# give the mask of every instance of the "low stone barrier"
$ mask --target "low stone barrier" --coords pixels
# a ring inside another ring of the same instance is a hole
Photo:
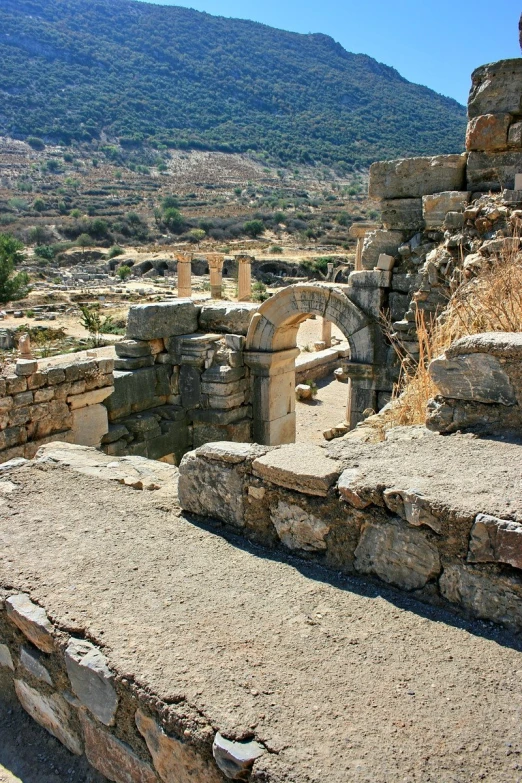
[[[463,504],[460,488],[453,497],[432,495],[410,485],[401,472],[391,478],[380,473],[368,478],[358,466],[364,454],[355,447],[340,445],[339,460],[320,446],[297,444],[272,448],[253,444],[209,443],[186,455],[180,464],[179,503],[186,512],[213,519],[266,547],[287,549],[302,557],[311,558],[336,571],[374,576],[429,602],[448,602],[466,613],[522,631],[522,524],[517,520],[515,507],[505,520],[485,512],[484,505]],[[379,443],[389,451],[392,462],[404,446]],[[409,441],[409,449],[426,449],[423,441]],[[442,455],[442,464],[458,457],[458,452]],[[457,444],[443,440],[448,448]]]
[[[445,354],[431,362],[429,368],[430,376],[440,393],[428,403],[426,426],[431,430],[446,434],[458,431],[466,431],[486,435],[499,435],[522,436],[522,333],[491,332],[468,336],[453,343]]]
[[[108,429],[107,411],[102,402],[114,392],[113,379],[113,359],[100,357],[69,361],[63,356],[64,362],[45,367],[45,363],[30,359],[22,359],[0,376],[0,463],[19,457],[32,458],[40,446],[51,441],[61,440],[87,446],[98,446]]]

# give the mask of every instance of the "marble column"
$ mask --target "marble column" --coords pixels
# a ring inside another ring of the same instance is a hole
[[[209,266],[211,293],[211,299],[222,299],[222,275],[224,256],[220,254],[207,254],[207,259]]]
[[[177,286],[179,298],[190,298],[192,293],[191,286],[191,269],[192,253],[179,253],[175,256],[177,257],[177,278],[178,284]]]
[[[235,257],[238,265],[238,301],[243,302],[248,302],[252,300],[251,283],[251,256],[241,255]]]

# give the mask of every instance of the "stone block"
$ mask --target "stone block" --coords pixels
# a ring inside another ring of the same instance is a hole
[[[31,601],[28,595],[20,593],[12,596],[7,599],[5,604],[8,617],[37,648],[46,653],[51,653],[54,649],[54,643],[52,634],[53,628],[47,617],[45,610]]]
[[[170,302],[165,302],[154,304],[134,305],[130,307],[128,316],[126,337],[137,340],[151,340],[160,338],[193,333],[198,330],[198,309],[191,299],[180,299]]]
[[[50,385],[57,385],[65,382],[66,380],[65,370],[60,367],[51,367],[46,371],[47,377],[47,383]]]
[[[327,457],[321,447],[313,445],[291,444],[272,450],[253,462],[253,473],[258,477],[277,485],[310,495],[325,496],[337,480],[341,472],[340,463]]]
[[[23,392],[27,390],[27,378],[24,376],[19,376],[12,374],[14,375],[8,375],[5,377],[6,385],[6,394],[10,396]]]
[[[468,118],[473,118],[489,114],[522,114],[522,91],[520,86],[522,82],[522,58],[502,60],[479,67],[472,74],[472,85],[468,101]]]
[[[154,357],[151,355],[135,358],[116,358],[114,362],[114,369],[120,371],[132,371],[154,365]]]
[[[71,710],[65,699],[56,693],[48,696],[41,693],[20,679],[15,679],[14,683],[17,696],[22,706],[34,720],[60,741],[69,751],[76,755],[82,755],[82,747],[81,740],[76,731],[71,719]]]
[[[519,580],[506,576],[480,572],[472,566],[458,565],[446,565],[439,581],[440,591],[447,600],[462,607],[476,617],[500,623],[518,632],[522,624],[522,593]]]
[[[227,410],[243,406],[245,402],[245,392],[240,392],[235,394],[229,394],[228,396],[214,395],[209,395],[208,402],[210,408],[220,410]]]
[[[432,380],[441,394],[446,398],[468,400],[485,403],[496,403],[508,406],[516,404],[516,395],[510,380],[498,358],[487,353],[475,353],[467,355],[460,355],[453,358],[440,357],[432,361],[429,366],[429,373]]]
[[[422,210],[422,203],[420,198],[412,198],[402,199],[398,198],[396,199],[387,199],[382,202],[381,206],[382,222],[385,229],[392,230],[411,231],[422,230],[424,226]]]
[[[508,130],[512,117],[508,114],[487,114],[475,117],[469,121],[466,134],[466,149],[469,151],[473,150],[488,151],[505,150],[507,146],[508,134]]]
[[[8,668],[12,671],[14,671],[14,666],[11,654],[9,648],[6,644],[0,643],[0,667]]]
[[[258,304],[242,302],[243,303],[218,303],[202,306],[199,315],[199,329],[223,333],[228,333],[236,335],[246,335],[252,316],[260,308]]]
[[[219,768],[228,779],[237,780],[243,780],[247,779],[254,763],[257,759],[265,753],[265,747],[254,741],[242,742],[232,741],[227,739],[217,732],[213,744],[213,755]]]
[[[376,269],[382,271],[387,272],[391,272],[395,263],[395,258],[392,256],[383,253],[379,255],[376,267]]]
[[[241,380],[245,375],[245,371],[244,367],[233,368],[226,365],[213,365],[202,373],[202,381],[206,383],[212,383],[227,384]]]
[[[363,244],[362,257],[362,265],[364,270],[373,270],[377,265],[378,259],[381,254],[385,254],[395,256],[398,252],[398,247],[403,243],[404,236],[402,231],[390,231],[378,229],[366,234]]]
[[[432,513],[432,507],[430,501],[419,492],[413,489],[405,490],[395,488],[391,488],[383,491],[383,498],[387,508],[407,521],[411,526],[426,526],[430,528],[439,535],[442,531],[442,523],[440,518]]]
[[[20,652],[20,663],[23,668],[34,677],[39,680],[44,682],[50,686],[54,685],[47,669],[42,662],[42,655],[22,645]]]
[[[281,500],[270,512],[270,518],[282,543],[291,550],[314,551],[324,551],[327,545],[325,540],[330,528],[324,521],[299,506]]]
[[[116,371],[114,375],[114,393],[105,400],[104,404],[108,411],[111,422],[131,413],[153,407],[156,396],[157,367],[149,367],[129,373],[121,373]]]
[[[508,152],[470,152],[468,157],[467,174],[467,189],[471,192],[478,192],[499,191],[504,189],[515,190],[515,175],[522,170],[522,151],[510,151]]]
[[[114,392],[114,386],[109,386],[68,397],[67,398],[67,402],[72,411],[85,407],[99,404]],[[90,444],[82,444],[86,446]]]
[[[522,361],[522,332],[486,332],[481,334],[470,335],[459,339],[452,343],[450,347],[446,350],[446,357],[452,359],[458,356],[476,353],[487,353],[505,359],[518,361]]]
[[[420,157],[376,162],[370,166],[369,197],[379,199],[390,199],[419,198],[425,195],[452,190],[463,190],[465,183],[466,155],[444,155],[433,157]]]
[[[253,438],[256,443],[272,446],[283,444],[292,444],[295,442],[296,426],[296,415],[294,411],[284,416],[271,420],[265,420],[254,418],[252,428]]]
[[[508,136],[508,147],[518,149],[522,147],[522,120],[514,123],[509,127]]]
[[[88,641],[76,639],[71,639],[65,651],[65,662],[72,689],[82,704],[103,724],[109,726],[114,724],[118,701],[118,697],[113,686],[114,676],[108,667],[106,659],[100,650]]]
[[[485,514],[478,514],[471,531],[468,558],[468,562],[475,563],[492,562],[505,563],[517,568],[522,568],[522,524],[512,521],[504,520]]]
[[[31,375],[36,372],[38,368],[38,364],[37,360],[29,359],[18,359],[16,363],[15,370],[15,374],[21,376],[27,376]]]
[[[137,340],[125,339],[115,344],[115,349],[117,357],[134,358],[140,358],[150,356],[152,353],[150,343],[144,340]]]
[[[107,409],[100,403],[72,411],[72,423],[71,432],[72,442],[77,445],[90,446],[100,446],[103,437],[108,431],[108,418]]]
[[[179,498],[180,506],[186,511],[202,516],[216,518],[224,522],[240,528],[244,526],[244,500],[243,496],[244,482],[242,475],[230,465],[225,464],[221,461],[208,460],[198,456],[196,452],[190,452],[183,457],[179,467]]]
[[[438,576],[441,569],[438,551],[428,540],[423,532],[409,528],[401,524],[391,522],[387,524],[367,523],[364,527],[355,554],[355,567],[359,572],[377,575],[384,581],[406,590],[421,589],[432,579]]]
[[[150,765],[139,758],[130,747],[105,730],[101,729],[82,712],[79,713],[84,736],[86,757],[92,766],[108,779],[117,783],[158,783],[158,778]]]
[[[442,227],[448,212],[463,211],[469,202],[470,197],[470,193],[458,191],[448,191],[425,196],[422,200],[423,208],[423,213],[427,229],[440,228]]]
[[[152,756],[154,767],[163,783],[222,783],[221,775],[186,743],[166,733],[158,723],[140,710],[136,710],[135,718],[136,726],[143,737]]]
[[[197,408],[202,402],[201,379],[201,374],[197,367],[192,366],[182,365],[180,369],[179,380],[179,388],[183,407],[187,409]]]
[[[343,471],[338,480],[337,487],[341,497],[354,507],[358,509],[363,509],[371,505],[371,500],[365,498],[364,493],[360,484],[361,474],[357,469],[351,468]]]

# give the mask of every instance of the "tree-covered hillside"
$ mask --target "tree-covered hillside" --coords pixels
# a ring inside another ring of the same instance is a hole
[[[151,5],[130,0],[0,0],[0,133],[17,138],[36,136],[51,141],[120,139],[123,144],[135,144],[147,139],[169,146],[242,152],[251,150],[281,164],[319,161],[351,169],[379,158],[457,152],[463,148],[465,110],[456,102],[405,80],[394,70],[366,56],[349,53],[327,35],[298,35],[248,21],[225,19],[179,7]]]

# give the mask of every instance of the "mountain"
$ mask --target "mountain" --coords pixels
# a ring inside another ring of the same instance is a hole
[[[130,0],[0,0],[0,133],[16,138],[40,137],[47,141],[121,140],[124,145],[136,145],[146,140],[176,148],[219,150],[237,152],[252,151],[280,164],[320,162],[349,170],[380,158],[456,152],[463,150],[466,111],[458,102],[403,79],[397,71],[365,55],[349,53],[327,35],[290,33],[249,21],[216,17],[181,7],[157,6]]]

